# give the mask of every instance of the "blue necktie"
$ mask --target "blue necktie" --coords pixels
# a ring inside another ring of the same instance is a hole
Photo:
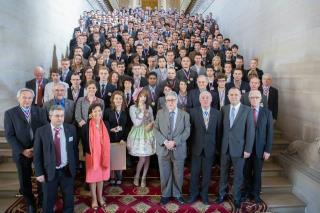
[[[230,128],[231,128],[234,122],[236,114],[235,113],[235,107],[233,107],[231,108],[230,119]]]

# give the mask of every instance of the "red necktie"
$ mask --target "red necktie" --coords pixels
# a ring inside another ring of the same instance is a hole
[[[60,130],[62,129],[58,128],[54,128],[55,132],[54,139],[55,150],[56,164],[57,167],[61,165],[61,156],[60,141]]]
[[[37,105],[41,107],[43,104],[43,87],[41,81],[38,81],[37,94]]]
[[[253,109],[253,113],[254,121],[255,128],[257,124],[257,111],[254,107]]]

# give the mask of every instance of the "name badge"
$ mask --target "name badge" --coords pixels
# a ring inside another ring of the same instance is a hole
[[[73,137],[69,137],[69,140],[67,141],[72,142],[73,141]]]
[[[243,95],[245,93],[247,92],[244,90],[242,90]]]

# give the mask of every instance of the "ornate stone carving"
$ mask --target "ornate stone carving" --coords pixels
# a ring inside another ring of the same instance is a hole
[[[285,151],[285,154],[292,155],[297,155],[302,162],[303,162],[311,168],[320,171],[320,137],[316,138],[314,142],[304,142],[306,141],[297,140],[291,143]]]

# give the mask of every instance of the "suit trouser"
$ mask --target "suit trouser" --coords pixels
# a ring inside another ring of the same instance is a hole
[[[66,169],[56,169],[55,176],[53,180],[44,182],[42,188],[43,186],[43,212],[46,213],[54,213],[54,207],[56,200],[58,189],[59,186],[60,188],[62,193],[63,201],[63,213],[73,213],[74,211],[74,179]]]
[[[16,161],[16,165],[19,177],[20,191],[24,197],[24,198],[26,201],[27,205],[35,205],[35,198],[32,192],[32,183],[31,178],[33,174],[32,166],[33,158],[28,158],[21,154],[20,153],[18,161],[17,159]]]
[[[232,163],[234,171],[233,187],[233,191],[232,193],[235,201],[240,201],[241,197],[241,191],[240,191],[243,181],[243,180],[244,158],[240,157],[231,157],[230,154],[221,154],[220,178],[219,187],[219,196],[224,196],[226,193],[227,186],[228,180],[228,174],[230,166],[231,162]]]
[[[200,194],[202,198],[207,198],[208,196],[208,192],[211,179],[211,175],[212,167],[214,159],[214,156],[210,157],[205,157],[204,151],[199,155],[192,155],[191,167],[190,186],[190,197],[194,197],[199,195],[199,188],[200,170],[202,170],[201,194]]]
[[[244,172],[244,178],[245,176],[244,183],[244,190],[247,195],[251,195],[255,197],[259,197],[261,190],[261,178],[263,162],[263,159],[258,157],[255,155],[251,155],[250,158],[246,159],[245,163]]]
[[[158,160],[160,173],[161,188],[162,196],[165,197],[178,197],[182,196],[182,190],[184,171],[184,159],[182,160],[177,160],[175,159],[172,151],[169,151],[169,154],[166,156],[158,156]]]

